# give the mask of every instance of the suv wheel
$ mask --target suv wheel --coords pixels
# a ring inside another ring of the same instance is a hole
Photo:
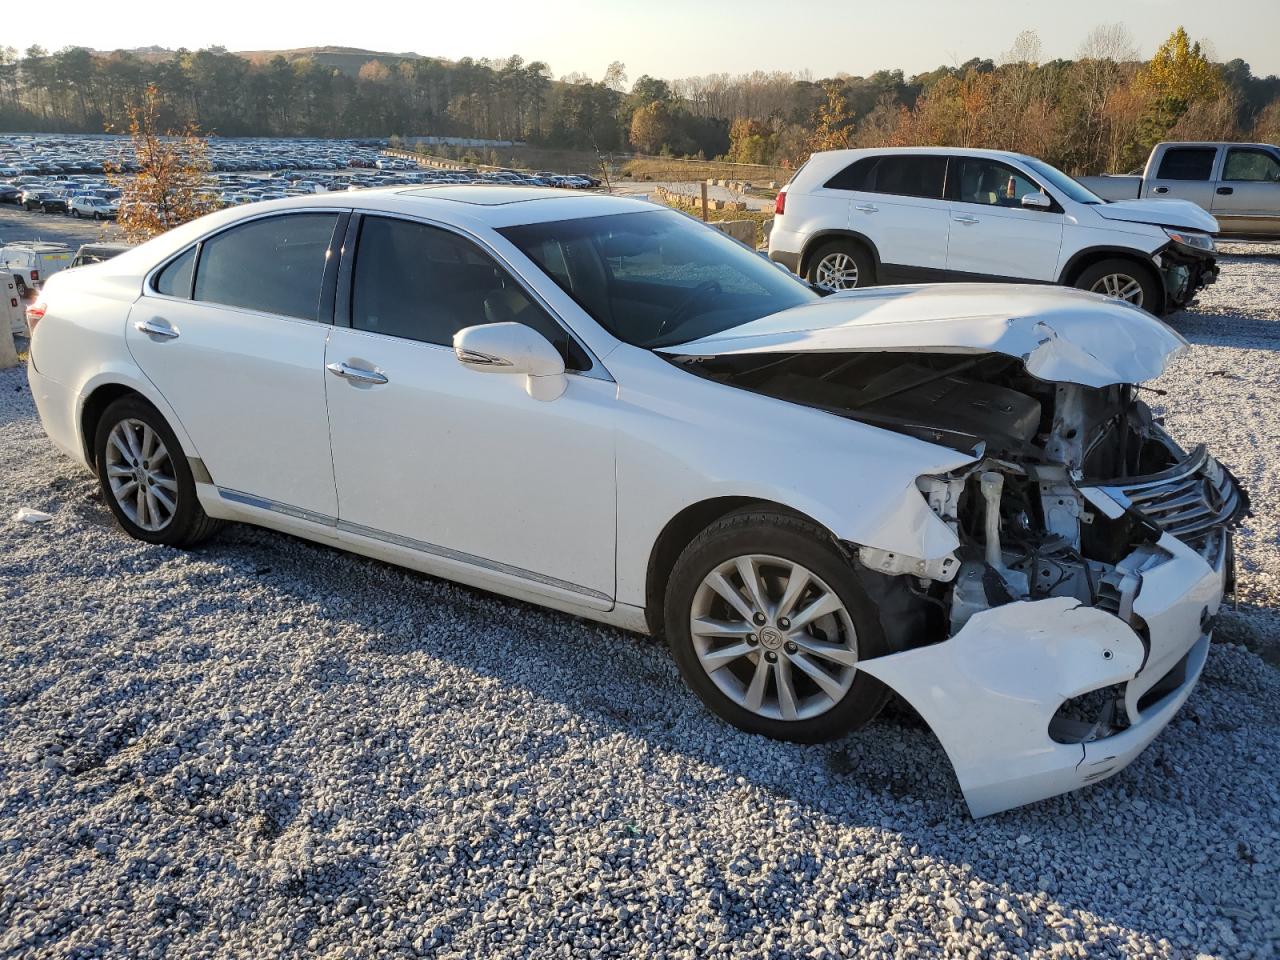
[[[111,404],[103,414],[96,431],[94,450],[99,480],[105,500],[123,529],[137,540],[172,546],[192,546],[213,534],[221,524],[206,515],[197,498],[193,477],[177,438],[156,409],[138,397],[124,397]]]
[[[1102,261],[1087,268],[1077,277],[1075,284],[1078,288],[1120,299],[1154,313],[1158,311],[1161,300],[1161,290],[1158,280],[1151,270],[1132,260],[1116,258]]]
[[[677,561],[668,586],[665,613],[667,639],[685,681],[712,711],[741,729],[779,739],[810,743],[834,739],[873,720],[888,697],[888,689],[857,668],[858,660],[888,652],[876,609],[858,582],[853,567],[824,530],[806,520],[780,512],[745,509],[716,522],[693,541]]]
[[[860,245],[844,241],[836,241],[822,246],[811,256],[806,278],[815,285],[833,291],[847,290],[874,284],[874,264],[866,249]]]

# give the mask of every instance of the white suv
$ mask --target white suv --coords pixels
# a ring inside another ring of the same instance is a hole
[[[1217,279],[1213,237],[1218,228],[1217,220],[1194,204],[1176,200],[1135,200],[1107,203],[1069,176],[1039,159],[1009,152],[942,148],[825,151],[814,154],[779,194],[768,255],[818,286],[838,290],[879,283],[973,280],[1060,283],[1115,296],[1160,315],[1186,306],[1202,286]]]

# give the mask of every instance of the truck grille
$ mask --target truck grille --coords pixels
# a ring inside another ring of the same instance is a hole
[[[1132,508],[1174,536],[1188,543],[1195,543],[1217,528],[1237,525],[1248,512],[1248,497],[1229,471],[1208,454],[1205,445],[1200,445],[1178,463],[1157,474],[1111,482],[1099,487],[1120,504]]]

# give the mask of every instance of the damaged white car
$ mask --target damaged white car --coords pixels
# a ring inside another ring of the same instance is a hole
[[[126,532],[153,543],[185,546],[210,536],[224,520],[254,523],[633,630],[665,633],[686,681],[716,714],[749,731],[803,742],[835,738],[870,721],[895,690],[925,718],[947,750],[972,813],[982,815],[1090,784],[1123,768],[1163,727],[1190,694],[1206,658],[1214,616],[1232,584],[1231,530],[1248,513],[1247,499],[1228,471],[1199,446],[1187,453],[1166,435],[1138,394],[1185,342],[1150,314],[1101,296],[1039,286],[886,287],[825,297],[714,230],[640,201],[521,188],[445,186],[298,198],[215,213],[110,261],[53,277],[32,311],[30,382],[48,436],[98,475],[105,500]]]

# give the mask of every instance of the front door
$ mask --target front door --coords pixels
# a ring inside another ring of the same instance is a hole
[[[1280,226],[1280,152],[1262,147],[1229,147],[1215,191],[1211,212],[1218,221],[1223,233],[1244,235],[1261,234],[1276,234]]]
[[[981,278],[1018,279],[1051,282],[1056,280],[1062,240],[1064,214],[1056,205],[1051,209],[1026,208],[1021,205],[1021,197],[1028,193],[1042,194],[1041,187],[1026,175],[1005,163],[981,157],[957,157],[952,159],[948,176],[951,222],[946,266],[950,272]]]
[[[340,216],[336,213],[298,213],[256,219],[219,233],[202,244],[198,260],[195,246],[171,262],[131,310],[126,338],[136,362],[176,412],[215,483],[227,496],[246,496],[332,519],[337,513],[325,407],[324,351],[330,325],[320,320],[322,292],[330,248]]]
[[[440,227],[405,219],[365,216],[352,270],[348,327],[335,327],[326,355],[328,409],[342,529],[515,578],[529,589],[566,593],[586,604],[607,608],[614,594],[615,509],[614,382],[586,372],[592,362],[561,326],[503,268],[469,239]],[[477,373],[464,367],[452,353],[452,335],[468,325],[512,321],[531,325],[561,349],[570,371],[566,392],[553,401],[536,400],[525,391],[524,377]]]

